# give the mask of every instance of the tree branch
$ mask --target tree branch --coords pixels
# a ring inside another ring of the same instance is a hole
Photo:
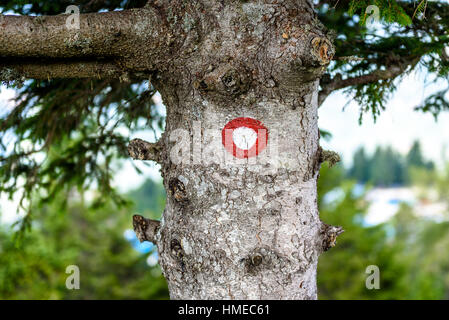
[[[133,139],[128,146],[128,152],[131,157],[135,160],[152,160],[158,162],[160,161],[161,146],[156,143],[150,143],[141,139]]]
[[[43,76],[72,78],[93,76],[103,74],[109,77],[118,77],[125,72],[149,71],[164,60],[167,50],[162,35],[166,27],[158,13],[150,8],[109,12],[80,14],[80,20],[79,29],[71,27],[69,15],[65,14],[54,16],[39,16],[35,17],[27,16],[0,15],[0,52],[2,75],[8,75],[7,68],[20,73],[26,77],[35,77],[42,78]]]
[[[160,222],[158,221],[145,218],[139,215],[133,215],[133,227],[136,234],[140,242],[148,241],[156,243],[156,236],[160,226]]]
[[[416,57],[402,64],[391,65],[388,69],[384,70],[377,70],[369,74],[364,75],[356,77],[346,78],[348,79],[342,79],[341,75],[339,74],[332,79],[327,81],[323,79],[320,84],[322,88],[319,94],[318,101],[318,105],[321,106],[324,101],[333,91],[356,85],[363,85],[379,81],[380,80],[386,80],[395,78],[405,72],[409,66],[413,66],[417,64],[421,57]]]
[[[142,32],[141,27],[149,30],[154,29],[154,17],[149,10],[129,10],[112,12],[80,14],[80,29],[69,29],[66,24],[69,16],[65,14],[54,16],[18,16],[6,15],[0,16],[0,24],[2,28],[0,35],[0,57],[50,57],[57,58],[99,56],[122,56],[133,53],[135,49],[135,44],[147,40],[149,32]]]
[[[66,78],[70,75],[70,78],[99,78],[114,79],[128,77],[123,69],[111,61],[106,60],[92,61],[84,60],[64,61],[58,62],[56,61],[48,62],[36,60],[35,61],[22,59],[22,62],[13,61],[9,63],[3,59],[0,64],[0,80],[5,81],[11,81],[26,78],[40,79],[61,78]],[[137,78],[140,80],[149,79],[150,73],[138,73],[132,74],[132,79]]]

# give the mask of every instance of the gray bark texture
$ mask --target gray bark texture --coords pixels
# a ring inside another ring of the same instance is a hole
[[[161,267],[167,280],[172,299],[317,299],[316,272],[319,255],[334,245],[341,228],[330,226],[320,221],[317,205],[317,181],[321,162],[331,156],[320,149],[317,120],[319,79],[334,54],[334,49],[317,17],[311,0],[262,0],[252,1],[230,0],[151,0],[144,9],[106,15],[94,14],[81,19],[82,30],[68,35],[57,28],[49,31],[33,18],[25,18],[25,30],[17,18],[1,18],[0,22],[21,36],[15,39],[0,32],[0,55],[12,58],[3,65],[3,78],[17,73],[37,77],[82,77],[91,76],[150,75],[152,83],[162,95],[167,111],[166,129],[161,140],[153,145],[138,139],[131,141],[129,152],[134,159],[159,161],[168,198],[162,220],[158,223],[135,215],[134,227],[140,239],[154,241],[158,247]],[[224,148],[221,131],[229,121],[240,117],[254,118],[268,130],[267,147],[254,157],[237,159]],[[30,39],[37,30],[40,38],[50,39],[41,50],[31,50],[29,46],[39,46],[39,39],[29,40],[23,47],[19,38]],[[54,69],[51,64],[35,65],[34,60],[21,63],[17,58],[33,58],[58,59]],[[49,18],[52,25],[60,25],[62,18]],[[67,75],[63,68],[78,70],[79,74]],[[88,62],[89,68],[75,68]]]

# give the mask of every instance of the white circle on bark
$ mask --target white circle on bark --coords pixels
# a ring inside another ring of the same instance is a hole
[[[241,149],[246,150],[250,149],[256,142],[257,138],[257,134],[256,131],[250,128],[246,127],[238,127],[240,128],[236,128],[233,132],[233,140],[236,146]]]

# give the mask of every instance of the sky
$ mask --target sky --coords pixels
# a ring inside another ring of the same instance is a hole
[[[447,148],[449,141],[449,113],[442,113],[439,117],[437,123],[431,114],[424,114],[413,110],[428,94],[438,89],[443,89],[443,85],[425,85],[426,80],[424,76],[416,72],[407,76],[398,83],[398,88],[388,103],[386,109],[375,122],[369,114],[365,115],[362,125],[359,124],[359,105],[346,95],[341,92],[336,92],[329,96],[319,110],[319,127],[333,134],[330,141],[321,140],[321,144],[324,149],[336,151],[342,156],[345,165],[349,165],[355,150],[360,146],[364,145],[368,152],[373,152],[376,146],[380,145],[385,146],[390,145],[396,150],[402,153],[407,153],[415,139],[421,141],[423,153],[429,160],[434,160],[439,166],[443,164],[443,155],[448,156]],[[130,161],[126,161],[115,177],[115,185],[123,192],[137,187],[148,177],[155,179],[160,179],[159,166],[154,164],[147,166],[140,162],[134,162],[145,174],[139,175],[133,167]],[[0,196],[0,211],[3,212],[2,221],[10,222],[15,216],[17,201],[8,201],[5,196]],[[11,108],[11,104],[8,100],[14,96],[14,91],[5,87],[0,87],[0,108]],[[150,132],[139,132],[130,138],[141,138],[154,143],[156,137]],[[155,101],[161,111],[165,111],[160,95],[156,95]]]
[[[359,112],[359,105],[349,97],[339,92],[330,96],[319,110],[319,124],[320,128],[331,132],[333,136],[329,142],[321,141],[323,149],[329,149],[340,153],[346,166],[351,163],[353,153],[360,146],[364,146],[367,151],[372,153],[377,145],[385,146],[390,145],[396,150],[402,153],[407,153],[415,140],[420,140],[423,153],[426,157],[441,165],[443,164],[443,154],[448,155],[447,149],[449,141],[449,113],[441,113],[436,123],[433,115],[414,111],[415,107],[421,103],[426,96],[435,91],[445,89],[443,84],[425,86],[425,76],[415,71],[398,83],[398,88],[389,101],[386,109],[375,122],[369,113],[364,116],[362,125],[358,124]],[[351,102],[343,110],[348,101]]]

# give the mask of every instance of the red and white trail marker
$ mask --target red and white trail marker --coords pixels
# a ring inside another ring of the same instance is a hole
[[[240,159],[254,157],[266,148],[268,139],[268,129],[259,121],[252,118],[240,117],[228,122],[222,130],[222,142],[226,150],[231,153],[235,157]]]

